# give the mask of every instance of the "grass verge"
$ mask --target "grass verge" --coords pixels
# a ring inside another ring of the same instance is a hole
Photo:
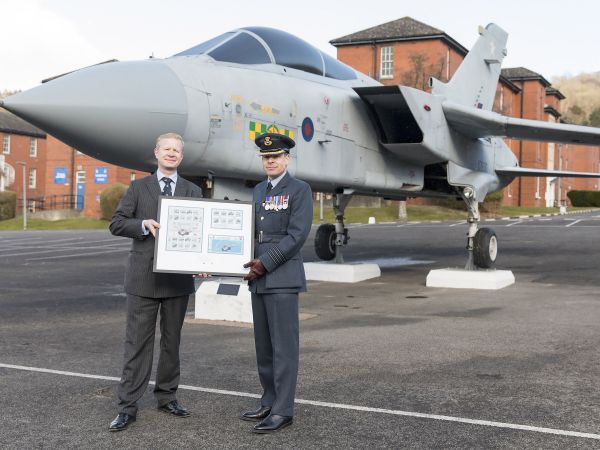
[[[54,221],[38,219],[28,219],[27,230],[58,230],[81,229],[108,229],[109,221],[86,218],[74,218]],[[408,221],[427,221],[436,220],[440,221],[453,220],[466,220],[467,215],[466,211],[432,205],[407,205],[407,211]],[[368,223],[369,217],[375,217],[376,223],[387,222],[401,222],[398,217],[398,204],[379,207],[348,207],[346,210],[345,223]],[[546,214],[555,214],[559,212],[558,208],[533,208],[501,207],[497,210],[492,212],[482,212],[482,218],[514,217],[523,215]],[[0,231],[18,231],[23,229],[22,217],[0,221]],[[331,208],[324,208],[324,222],[319,221],[319,209],[315,208],[313,218],[313,223],[334,223],[335,219]],[[587,207],[569,208],[568,211],[585,211],[591,209]]]
[[[58,230],[81,229],[108,229],[109,222],[104,220],[99,220],[87,218],[71,218],[73,219],[68,219],[53,221],[38,219],[28,219],[27,224],[27,230]],[[17,217],[9,220],[0,221],[0,231],[17,231],[23,229],[23,221],[22,217]]]

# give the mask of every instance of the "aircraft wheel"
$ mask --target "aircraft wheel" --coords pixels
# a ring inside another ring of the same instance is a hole
[[[491,268],[494,266],[498,252],[498,241],[495,232],[489,228],[480,228],[477,232],[474,238],[474,245],[473,252],[474,262],[477,267],[486,269]]]
[[[316,232],[314,244],[316,253],[319,258],[326,261],[331,260],[335,257],[335,242],[336,236],[334,224],[323,224],[318,227]]]

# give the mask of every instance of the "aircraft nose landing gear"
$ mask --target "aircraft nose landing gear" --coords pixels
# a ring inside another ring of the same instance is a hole
[[[466,270],[475,270],[479,268],[488,269],[494,266],[498,252],[498,241],[495,232],[489,228],[484,228],[478,229],[478,225],[480,218],[478,203],[476,199],[474,190],[470,187],[466,187],[461,191],[459,191],[461,196],[467,205],[468,211],[468,219],[469,227],[467,235],[467,244],[468,258],[465,267]]]
[[[347,189],[342,192],[334,194],[334,198],[333,207],[336,219],[335,225],[331,224],[323,224],[318,227],[315,237],[314,245],[316,254],[320,259],[328,261],[335,258],[335,262],[339,264],[344,263],[341,247],[347,244],[349,239],[348,230],[344,225],[344,211],[351,199],[353,191]]]

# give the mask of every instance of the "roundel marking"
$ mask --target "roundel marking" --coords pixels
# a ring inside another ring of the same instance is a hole
[[[302,123],[301,129],[302,131],[302,135],[305,141],[310,142],[312,139],[314,135],[314,126],[312,121],[309,117],[305,117]]]

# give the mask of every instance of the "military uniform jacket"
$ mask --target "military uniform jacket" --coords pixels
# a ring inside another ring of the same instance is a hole
[[[153,266],[155,239],[151,234],[143,235],[142,220],[149,219],[157,220],[159,197],[161,193],[158,178],[154,174],[142,179],[133,181],[118,206],[112,218],[110,230],[113,235],[133,238],[132,245],[125,274],[125,292],[133,295],[152,298],[161,298],[181,296],[190,294],[195,291],[193,275],[185,274],[153,273]],[[202,190],[192,183],[179,176],[175,187],[174,196],[187,197],[202,197]]]
[[[262,294],[279,293],[294,293],[306,291],[306,281],[302,257],[300,251],[311,229],[313,214],[312,192],[308,184],[287,173],[267,195],[267,180],[260,183],[254,189],[253,198],[255,209],[255,258],[260,259],[266,270],[266,274],[262,277],[249,283],[251,292]]]

